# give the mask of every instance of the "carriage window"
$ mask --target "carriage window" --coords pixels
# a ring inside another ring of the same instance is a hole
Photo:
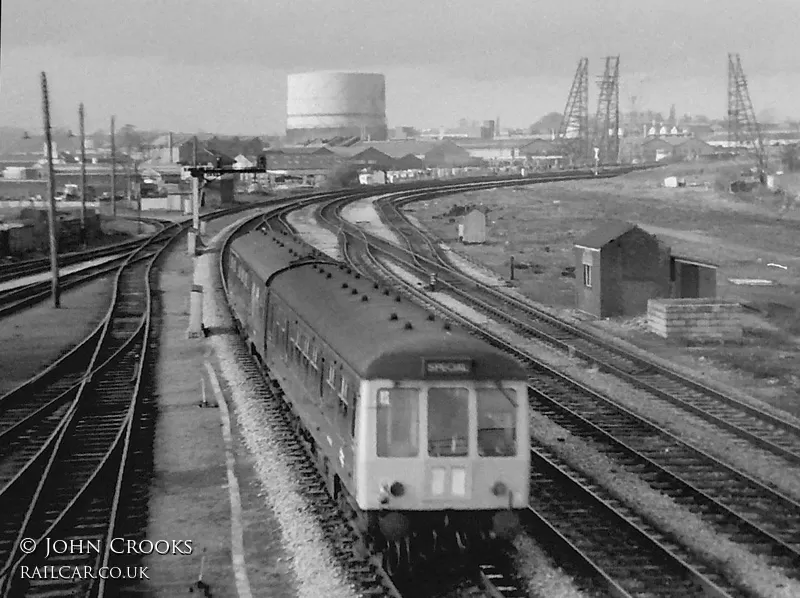
[[[478,451],[480,456],[515,456],[517,451],[516,446],[516,430],[517,392],[512,389],[505,388],[501,389],[477,389],[478,439]]]
[[[355,438],[356,409],[358,404],[358,396],[355,392],[352,398],[353,403],[351,411],[352,415],[350,419],[350,433],[353,438]]]
[[[334,388],[336,372],[335,368],[335,364],[331,364],[329,367],[328,371],[327,380],[328,385]]]
[[[398,458],[407,457],[417,457],[419,450],[419,424],[418,409],[420,393],[419,389],[403,388],[379,389],[377,396],[376,425],[377,456]]]
[[[469,394],[466,388],[431,387],[428,391],[428,455],[434,457],[467,456],[469,449]]]
[[[341,382],[339,397],[346,405],[348,402],[348,381],[343,378]]]
[[[311,363],[313,368],[317,369],[318,367],[317,362],[318,364],[319,349],[317,346],[313,346],[312,352]]]

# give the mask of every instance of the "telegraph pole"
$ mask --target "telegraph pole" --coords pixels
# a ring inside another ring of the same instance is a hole
[[[134,188],[134,192],[137,197],[137,233],[141,235],[142,224],[141,220],[142,202],[142,197],[141,184],[139,180],[138,173],[138,164],[136,160],[134,160],[134,169],[135,181],[139,182],[138,187],[135,183]]]
[[[47,81],[45,72],[41,72],[41,82],[44,126],[48,171],[48,190],[49,204],[48,215],[51,271],[52,275],[51,284],[51,290],[55,309],[60,307],[60,296],[58,262],[58,253],[56,229],[55,182],[55,176],[53,164],[52,143]]]
[[[113,115],[111,118],[110,132],[111,146],[111,162],[112,166],[111,181],[111,196],[112,216],[116,217],[116,202],[115,198],[116,192],[116,168],[115,145],[115,118]]]
[[[86,226],[85,222],[86,214],[86,196],[87,192],[86,179],[85,135],[85,116],[83,103],[80,103],[79,108],[80,147],[81,157],[81,171],[80,175],[81,183],[81,208],[80,212],[81,222],[81,240],[84,245],[86,242]]]

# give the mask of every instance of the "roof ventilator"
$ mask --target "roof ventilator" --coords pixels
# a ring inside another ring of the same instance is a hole
[[[443,326],[444,330],[450,330],[451,328],[451,326],[449,322],[445,322]]]
[[[413,329],[413,326],[411,322],[409,321],[407,321],[404,326],[404,329],[409,330]]]
[[[330,279],[332,276],[332,275],[329,271],[326,275],[326,278]]]
[[[356,295],[358,294],[358,290],[355,288],[353,288],[351,292],[351,294]]]
[[[390,315],[389,319],[392,321],[394,321],[398,319],[398,316],[396,312],[392,312]]]
[[[435,316],[433,313],[429,313],[427,317],[428,322],[429,321],[433,321],[435,320]]]
[[[344,282],[343,284],[342,282],[341,288],[345,289],[349,287],[348,283]]]
[[[395,301],[397,302],[401,302],[401,297],[399,294],[395,296]]]
[[[364,295],[362,295],[361,300],[362,302],[366,302],[368,301],[368,297],[365,293]]]

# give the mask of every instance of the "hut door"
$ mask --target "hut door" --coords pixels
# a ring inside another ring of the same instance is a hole
[[[699,298],[699,267],[691,264],[681,264],[680,289],[680,298]]]

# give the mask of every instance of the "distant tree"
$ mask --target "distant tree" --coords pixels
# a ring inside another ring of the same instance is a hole
[[[560,126],[562,118],[562,114],[557,112],[550,112],[541,118],[535,123],[529,126],[528,130],[530,134],[547,134],[554,130],[557,132]]]
[[[337,189],[357,186],[359,183],[359,169],[357,166],[350,164],[344,164],[333,170],[333,171],[328,177],[325,182],[327,187],[331,189]]]
[[[800,152],[797,144],[784,146],[781,156],[784,170],[788,172],[794,172],[800,170]]]
[[[242,153],[246,155],[257,155],[261,153],[265,145],[259,138],[254,138],[247,141],[242,144]]]
[[[126,124],[116,132],[116,139],[120,147],[125,149],[129,153],[142,150],[144,144],[142,135],[136,129],[135,125],[130,124]]]

